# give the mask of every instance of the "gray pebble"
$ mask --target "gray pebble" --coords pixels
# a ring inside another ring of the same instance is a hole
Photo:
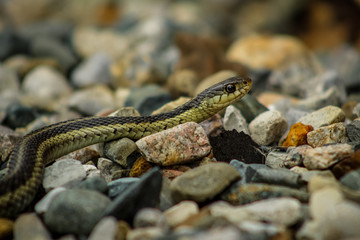
[[[359,118],[352,121],[352,122],[346,125],[346,133],[349,138],[351,142],[356,142],[360,141],[360,120]]]
[[[40,215],[44,214],[48,209],[53,200],[55,199],[58,194],[66,190],[66,188],[62,187],[57,187],[46,194],[40,201],[36,203],[35,208],[36,213]]]
[[[340,179],[340,182],[344,185],[352,189],[356,190],[360,190],[360,169],[356,170],[355,170],[348,173]]]
[[[224,129],[230,131],[234,129],[238,132],[239,132],[243,131],[244,133],[249,135],[248,124],[247,124],[245,119],[241,114],[240,110],[231,105],[226,108],[224,118]]]
[[[165,231],[169,230],[168,229],[168,224],[164,215],[161,211],[155,208],[144,208],[142,209],[136,213],[134,220],[134,224],[133,224],[135,228],[154,227],[158,227],[163,229]]]
[[[101,220],[101,221],[97,223],[90,235],[88,239],[89,240],[96,240],[100,239],[105,240],[112,240],[116,239],[116,238],[118,227],[116,218],[112,217],[106,217]]]
[[[139,178],[121,178],[116,180],[115,180],[108,183],[109,192],[108,194],[110,198],[113,198],[121,194],[129,187],[140,180]]]
[[[32,213],[27,213],[20,215],[16,220],[14,226],[14,239],[21,240],[35,240],[37,239],[48,240],[52,239],[51,235],[48,231],[43,224],[41,220],[36,214]]]
[[[90,177],[80,183],[76,186],[75,187],[79,189],[81,189],[94,190],[104,194],[107,194],[109,189],[108,188],[106,181],[101,177]]]
[[[106,157],[117,163],[121,166],[125,168],[131,167],[133,163],[130,158],[128,160],[128,158],[133,152],[137,150],[137,146],[134,141],[128,138],[122,138],[122,139],[114,141],[109,142],[104,144],[104,153]]]

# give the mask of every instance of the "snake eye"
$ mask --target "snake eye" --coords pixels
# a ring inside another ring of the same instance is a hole
[[[232,93],[236,91],[236,86],[233,84],[230,84],[226,85],[225,89],[228,93]]]

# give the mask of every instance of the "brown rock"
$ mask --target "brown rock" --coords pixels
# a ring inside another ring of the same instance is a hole
[[[307,134],[307,141],[310,146],[315,147],[319,147],[325,144],[334,143],[345,143],[349,141],[346,133],[346,129],[345,124],[341,122],[342,123],[336,123],[325,127],[321,127],[312,131]]]
[[[146,159],[142,156],[136,160],[131,169],[129,175],[131,177],[139,177],[145,173],[146,172],[153,167],[152,164],[145,160]]]
[[[220,134],[223,129],[223,122],[222,118],[219,114],[215,114],[210,118],[199,123],[201,126],[205,131],[208,136],[216,136]]]
[[[285,99],[291,100],[290,101],[291,103],[296,104],[298,101],[299,100],[293,97],[289,98],[289,96],[288,96],[273,92],[264,92],[257,96],[257,100],[262,104],[267,107],[268,107],[273,104],[280,100]]]
[[[9,219],[1,218],[0,219],[0,239],[11,239],[11,238],[13,231],[14,226],[14,222]]]
[[[181,97],[176,100],[168,103],[164,105],[158,109],[151,113],[153,114],[150,115],[153,115],[168,112],[182,105],[191,99],[192,98],[185,97]]]
[[[357,117],[356,116],[353,112],[354,107],[359,103],[356,101],[349,101],[345,103],[344,104],[342,107],[343,112],[345,113],[345,117],[351,120],[353,120]]]
[[[179,70],[174,72],[169,78],[166,85],[173,99],[177,99],[181,96],[191,96],[189,97],[195,96],[194,91],[199,81],[197,77],[196,73],[188,69],[182,69],[184,70]]]
[[[313,127],[311,125],[307,125],[300,123],[295,123],[295,124],[291,126],[290,131],[285,141],[282,145],[284,147],[296,146],[295,147],[302,145],[306,145],[307,143],[307,133],[313,131]]]
[[[338,179],[342,177],[351,171],[355,170],[360,168],[360,150],[357,150],[355,153],[351,154],[351,156],[338,163],[334,165],[332,169],[331,169],[336,178]]]
[[[163,169],[162,172],[163,176],[171,180],[172,180],[179,176],[183,174],[185,172],[181,171],[172,169]]]

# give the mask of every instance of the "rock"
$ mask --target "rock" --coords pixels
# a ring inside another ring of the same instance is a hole
[[[43,66],[39,66],[27,74],[24,79],[22,86],[22,91],[26,94],[30,96],[39,100],[40,101],[44,101],[46,102],[55,100],[62,96],[66,96],[70,94],[72,90],[70,86],[67,82],[64,76],[53,69],[49,67]]]
[[[44,221],[47,227],[52,231],[61,234],[88,235],[101,218],[106,207],[110,205],[111,201],[105,196],[95,191],[76,189],[78,190],[69,190],[59,193],[51,204],[48,210],[44,215]],[[73,216],[70,219],[69,216]]]
[[[91,146],[83,148],[82,148],[65,155],[58,159],[70,159],[68,158],[74,159],[79,161],[83,164],[85,164],[89,162],[95,162],[98,160],[100,153],[99,155],[99,151]]]
[[[211,75],[202,80],[195,90],[195,96],[197,95],[209,87],[224,80],[232,77],[237,76],[237,73],[233,71],[227,70],[222,70]]]
[[[112,177],[113,173],[119,170],[121,170],[121,167],[117,164],[108,159],[104,158],[99,158],[97,165],[97,166],[101,173],[101,175],[105,180],[108,183],[112,181]]]
[[[106,217],[102,219],[95,225],[95,226],[88,238],[90,240],[95,240],[99,239],[108,240],[114,240],[117,235],[117,223],[116,218],[112,217]]]
[[[293,37],[284,35],[277,35],[273,36],[263,35],[252,35],[250,36],[240,38],[231,44],[227,52],[227,59],[232,61],[239,62],[254,69],[276,69],[294,62],[299,61],[299,59],[305,59],[309,58],[307,49],[300,41]]]
[[[283,226],[274,224],[270,224],[266,223],[249,221],[244,221],[246,222],[241,223],[239,227],[242,232],[246,232],[248,237],[252,237],[256,239],[268,239],[274,236],[278,237],[282,239],[291,239],[292,237],[290,232]]]
[[[308,149],[304,152],[303,156],[304,158],[303,163],[306,168],[311,169],[326,169],[338,162],[350,156],[354,151],[352,146],[348,144],[338,144],[334,145],[330,145],[321,147],[319,147],[312,149]]]
[[[188,96],[192,97],[195,96],[195,90],[196,86],[199,81],[195,72],[191,70],[187,69],[183,69],[181,70],[176,71],[168,78],[167,85],[167,89],[169,89],[169,91],[173,99],[176,99],[182,96]]]
[[[237,159],[246,163],[264,163],[266,157],[262,153],[258,144],[251,139],[249,135],[247,135],[242,132],[238,133],[235,129],[231,131],[225,131],[221,132],[218,136],[211,137],[209,138],[211,146],[213,147],[213,153],[215,158],[219,161],[228,162],[233,159]]]
[[[222,117],[218,114],[216,114],[211,117],[199,123],[199,124],[205,131],[208,137],[214,137],[219,135],[223,130],[223,122]]]
[[[35,212],[40,215],[43,215],[48,209],[53,200],[58,196],[58,194],[66,190],[66,188],[62,187],[58,187],[53,189],[44,196],[41,200],[36,203],[35,208]]]
[[[259,102],[256,97],[253,96],[249,94],[248,94],[241,98],[240,100],[236,101],[232,104],[234,106],[242,112],[243,117],[247,120],[245,121],[249,123],[259,115],[269,110],[269,109]]]
[[[113,198],[121,194],[128,188],[140,180],[139,178],[121,178],[116,180],[115,180],[108,183],[109,192],[108,194],[110,198]]]
[[[357,150],[348,158],[346,158],[343,160],[337,163],[332,167],[332,171],[336,178],[339,179],[348,173],[355,170],[360,169],[360,151],[358,150]]]
[[[121,139],[109,142],[104,144],[104,153],[106,157],[117,163],[121,166],[125,168],[127,168],[133,165],[134,160],[129,158],[129,157],[133,152],[137,150],[137,146],[133,140],[127,138],[123,138]]]
[[[228,131],[230,131],[234,129],[238,132],[244,131],[243,132],[248,135],[249,135],[249,132],[247,124],[245,118],[242,116],[240,111],[231,105],[226,108],[226,109],[224,117],[224,129]]]
[[[181,97],[176,100],[165,104],[151,113],[151,115],[157,115],[155,114],[165,113],[170,111],[182,105],[191,100],[191,98],[187,97]]]
[[[308,169],[304,167],[295,166],[291,168],[290,167],[290,171],[300,174],[310,171]],[[302,177],[301,179],[303,180]]]
[[[20,104],[16,103],[11,105],[6,109],[6,114],[4,119],[2,123],[3,125],[13,129],[26,126],[30,123],[35,120],[36,116],[36,110],[33,108],[28,107]]]
[[[29,48],[29,44],[27,39],[22,36],[14,29],[7,27],[8,28],[3,28],[0,34],[0,43],[2,47],[0,51],[0,60],[2,61],[12,55],[18,53],[23,53],[28,52]]]
[[[113,201],[107,208],[104,213],[105,216],[113,216],[117,218],[117,219],[121,219],[131,223],[133,220],[135,213],[139,210],[146,207],[154,207],[158,204],[162,183],[162,177],[160,172],[158,168],[154,168],[142,176],[139,181],[135,183],[130,186],[121,194],[116,197]]]
[[[143,208],[136,213],[134,220],[134,228],[135,228],[157,227],[163,229],[164,232],[168,230],[169,227],[166,219],[164,213],[163,214],[160,210],[153,208]]]
[[[127,234],[126,237],[127,240],[149,239],[156,239],[161,238],[164,234],[161,228],[157,227],[150,227],[146,228],[142,228],[130,230]]]
[[[68,106],[74,110],[78,111],[78,112],[87,116],[92,116],[101,111],[105,109],[114,109],[114,97],[112,91],[108,87],[101,85],[91,87],[76,91],[68,100]]]
[[[352,189],[356,190],[360,190],[360,169],[354,171],[352,171],[348,173],[340,179],[340,182],[344,185]]]
[[[13,233],[14,223],[12,220],[4,218],[0,218],[0,238],[3,239],[11,239]]]
[[[218,239],[237,240],[243,238],[243,233],[237,228],[233,226],[225,226],[223,227],[219,227],[211,228],[211,229],[207,231],[199,232],[200,233],[194,235],[193,240],[209,239],[210,240]]]
[[[332,86],[334,87],[330,88],[324,92],[319,94],[315,94],[310,97],[307,98],[299,101],[296,105],[297,108],[305,110],[313,110],[325,107],[331,105],[335,106],[339,106],[341,103],[341,94],[339,89],[336,86]]]
[[[43,180],[43,186],[46,192],[47,192],[54,188],[62,186],[69,187],[73,186],[77,184],[86,177],[86,173],[83,167],[79,161],[72,159],[64,159],[54,163],[54,164],[50,166],[45,168]]]
[[[279,140],[280,138],[285,132],[287,128],[287,124],[286,120],[279,111],[267,111],[257,116],[254,120],[250,122],[249,127],[250,135],[252,139],[260,145],[268,145]]]
[[[43,224],[41,220],[36,214],[30,213],[26,213],[21,215],[16,219],[14,226],[14,238],[16,239],[23,240],[48,239],[52,239],[51,235],[48,231]]]
[[[312,147],[308,145],[303,145],[296,147],[292,147],[288,148],[287,152],[287,156],[284,162],[283,163],[284,167],[289,168],[291,168],[295,166],[303,166],[303,155],[306,150],[311,149],[312,149]]]
[[[346,125],[346,133],[351,142],[356,142],[360,141],[360,120],[359,118],[352,121],[352,122]]]
[[[348,100],[341,107],[345,114],[345,118],[350,120],[352,121],[357,118],[357,116],[354,111],[355,108],[358,103],[359,102],[355,101]]]
[[[47,57],[56,59],[60,64],[63,70],[66,72],[70,71],[73,66],[77,63],[76,57],[69,48],[60,41],[53,37],[43,36],[39,36],[32,39],[30,43],[30,51],[33,56],[42,57]]]
[[[0,160],[1,162],[5,162],[6,157],[10,154],[12,150],[15,145],[15,143],[19,141],[22,137],[19,133],[12,130],[11,129],[4,126],[0,125]]]
[[[9,106],[17,102],[18,102],[20,91],[20,80],[17,75],[15,71],[8,67],[0,66],[0,111],[4,111]]]
[[[290,131],[286,138],[285,142],[281,145],[284,147],[288,147],[292,146],[296,147],[298,146],[307,144],[307,133],[313,131],[313,127],[310,125],[305,125],[299,122],[291,126]]]
[[[346,130],[345,125],[344,123],[336,123],[325,127],[321,127],[312,131],[307,134],[307,140],[309,145],[315,148],[315,147],[319,147],[330,143],[346,143],[348,142],[348,138],[346,134]]]
[[[279,151],[273,150],[275,151],[272,151],[266,156],[265,165],[271,167],[269,168],[276,169],[283,168],[284,166],[284,162],[288,156],[287,153]]]
[[[186,163],[199,159],[208,155],[211,149],[209,141],[203,128],[199,125],[193,122],[189,122],[176,126],[172,128],[143,138],[137,141],[136,144],[146,159],[146,160],[159,165],[164,166]]]
[[[133,107],[139,111],[141,115],[150,115],[152,111],[158,108],[171,101],[170,94],[165,90],[156,85],[148,85],[138,88],[133,88],[127,98],[125,102],[125,107]]]
[[[252,178],[256,171],[263,168],[265,169],[269,169],[270,168],[263,164],[247,164],[243,162],[233,159],[230,163],[231,166],[235,167],[241,176],[241,179],[237,182],[242,183],[250,183],[252,180]]]
[[[296,188],[298,188],[305,184],[304,183],[300,178],[300,175],[296,173],[290,171],[286,169],[282,169],[262,168],[258,168],[260,169],[255,169],[255,172],[249,182],[252,183],[265,183],[269,184],[286,186]]]
[[[197,202],[202,202],[208,199],[211,199],[215,196],[220,193],[232,182],[240,178],[240,176],[236,169],[229,165],[225,163],[214,163],[205,165],[204,165],[188,171],[171,182],[171,190],[173,199],[178,202],[184,200],[193,200]]]
[[[174,228],[184,222],[185,220],[190,218],[194,216],[199,213],[199,208],[197,204],[195,202],[191,201],[183,201],[179,203],[166,210],[164,213],[164,215],[170,227]]]
[[[99,169],[96,168],[96,166],[88,164],[84,164],[83,167],[86,173],[86,179],[92,178],[96,178],[101,177],[101,173]]]
[[[314,129],[316,129],[320,127],[327,126],[334,123],[343,122],[345,119],[345,115],[343,111],[339,108],[334,106],[328,106],[320,109],[304,116],[304,117],[300,118],[298,122],[300,122],[306,125],[310,125],[314,127]]]
[[[307,202],[309,197],[308,193],[303,191],[283,186],[270,185],[266,184],[258,184],[252,183],[254,184],[234,184],[227,190],[221,194],[221,199],[230,203],[234,205],[240,205],[245,204],[264,199],[284,197],[290,197],[295,198],[302,202]]]
[[[107,182],[101,177],[91,177],[86,179],[77,185],[76,188],[80,189],[84,189],[97,191],[104,194],[107,194],[109,189],[108,190]]]
[[[87,87],[92,85],[101,84],[107,85],[112,83],[112,77],[110,72],[110,68],[111,60],[107,54],[100,52],[96,53],[87,59],[82,63],[73,71],[72,76],[72,82],[75,86],[80,88],[83,87]]]
[[[360,116],[360,103],[359,103],[354,107],[353,112],[353,113],[358,119]]]
[[[129,173],[129,177],[139,177],[141,176],[153,167],[153,164],[149,162],[142,156],[140,156],[135,162],[131,168]]]

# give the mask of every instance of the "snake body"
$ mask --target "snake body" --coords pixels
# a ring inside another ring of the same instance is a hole
[[[26,135],[14,148],[9,158],[7,174],[0,182],[0,217],[14,217],[25,209],[33,200],[42,181],[44,166],[55,159],[80,148],[97,143],[108,141],[125,137],[136,140],[149,135],[172,127],[185,122],[200,122],[208,118],[227,106],[237,99],[241,98],[250,90],[252,83],[249,78],[233,77],[217,84],[205,90],[196,97],[183,105],[169,112],[156,115],[137,117],[89,117],[70,120],[54,124],[32,132]]]

